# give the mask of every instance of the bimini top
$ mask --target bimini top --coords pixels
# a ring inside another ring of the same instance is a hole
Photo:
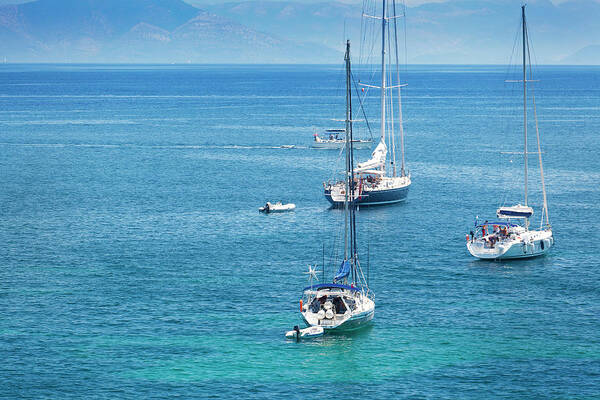
[[[336,288],[345,289],[353,291],[360,291],[363,289],[360,287],[354,287],[346,285],[331,283],[324,283],[320,284],[315,284],[304,288],[303,291],[310,290],[314,290],[332,288]]]
[[[332,133],[344,133],[345,131],[345,129],[326,129],[325,132]]]
[[[525,206],[519,204],[511,207],[500,207],[497,211],[497,218],[528,218],[532,216],[534,212],[531,207]]]
[[[492,222],[488,222],[476,225],[476,227],[479,227],[493,225],[509,227],[515,227],[519,225],[512,224],[507,222],[503,222],[493,221]]]

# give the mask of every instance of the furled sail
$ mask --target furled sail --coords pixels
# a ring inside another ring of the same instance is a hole
[[[500,218],[530,218],[533,214],[533,210],[531,207],[525,206],[519,204],[511,207],[502,207],[497,210],[497,216]]]
[[[362,163],[359,163],[355,169],[355,172],[363,172],[367,170],[380,168],[384,166],[386,161],[387,147],[385,143],[381,141],[372,153],[371,159]]]
[[[344,260],[341,264],[339,268],[337,273],[334,278],[334,283],[348,276],[350,272],[350,262],[346,260]]]

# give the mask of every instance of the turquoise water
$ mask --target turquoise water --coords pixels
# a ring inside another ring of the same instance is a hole
[[[308,149],[313,131],[336,126],[330,119],[343,117],[343,66],[98,66],[0,65],[0,361],[0,398],[147,398],[174,396],[204,398],[305,398],[309,397],[432,398],[600,398],[600,272],[598,268],[600,181],[600,67],[539,67],[536,93],[550,210],[557,245],[547,257],[509,262],[478,262],[468,254],[464,241],[476,215],[491,219],[498,204],[522,201],[522,170],[519,156],[498,153],[521,150],[519,88],[505,83],[507,68],[488,66],[436,66],[407,68],[404,106],[408,166],[414,179],[408,201],[402,205],[359,210],[359,245],[377,303],[373,326],[353,335],[334,335],[303,343],[285,341],[283,333],[299,322],[298,304],[308,263],[322,263],[325,244],[326,276],[331,277],[342,227],[340,211],[329,209],[320,185],[340,166],[335,152]],[[294,213],[264,216],[256,211],[268,199],[297,203]],[[535,163],[531,163],[531,201],[539,218],[541,199]],[[366,104],[376,126],[377,104]]]

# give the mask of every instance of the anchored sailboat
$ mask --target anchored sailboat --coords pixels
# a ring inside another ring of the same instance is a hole
[[[522,5],[522,42],[523,60],[522,79],[523,87],[524,169],[524,205],[519,204],[514,206],[500,207],[497,211],[497,217],[503,221],[495,222],[475,223],[475,232],[471,231],[467,238],[467,248],[472,255],[481,259],[500,259],[527,258],[546,254],[554,244],[552,229],[549,222],[548,210],[540,141],[534,95],[532,95],[537,143],[537,152],[540,170],[543,197],[542,218],[539,229],[530,229],[529,219],[535,211],[528,204],[528,157],[528,153],[527,112],[528,89],[527,83],[533,81],[531,68],[529,64],[529,80],[527,76],[527,63],[529,56],[529,41],[525,13],[525,6]],[[512,221],[523,221],[519,224]]]
[[[352,116],[351,101],[351,87],[349,79],[347,79],[346,90],[346,146],[345,150],[346,158],[346,177],[344,184],[346,194],[343,199],[345,220],[344,241],[344,257],[334,278],[332,283],[313,284],[313,280],[316,276],[315,270],[309,267],[310,285],[303,290],[303,296],[300,302],[300,307],[302,316],[307,325],[322,327],[325,331],[336,330],[350,330],[357,329],[367,324],[374,316],[375,304],[360,264],[357,249],[356,226],[356,202],[355,198],[356,187],[353,169]],[[347,78],[351,73],[350,56],[350,42],[347,40],[345,57]]]
[[[357,189],[353,201],[360,205],[379,205],[395,203],[406,200],[411,182],[410,174],[406,171],[404,151],[404,135],[402,119],[401,94],[401,87],[405,86],[400,83],[397,29],[396,0],[389,1],[382,0],[382,16],[364,16],[381,20],[381,86],[361,84],[365,87],[381,89],[381,112],[380,139],[369,160],[358,164],[353,171],[356,176]],[[341,181],[324,183],[324,193],[327,200],[335,206],[343,206],[346,195],[345,182]],[[396,124],[401,138],[401,166],[399,176],[397,171],[395,159],[396,158],[394,132]],[[397,106],[395,103],[393,95],[395,88],[397,93]],[[396,83],[391,79],[391,75],[396,75]],[[388,74],[391,80],[388,85]]]

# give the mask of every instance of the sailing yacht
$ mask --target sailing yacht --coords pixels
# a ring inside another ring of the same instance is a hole
[[[528,154],[533,154],[528,152],[527,114],[528,94],[527,83],[533,81],[531,66],[529,64],[529,80],[527,76],[527,63],[529,56],[529,40],[525,15],[525,8],[523,4],[521,13],[522,21],[522,49],[523,55],[522,80],[518,81],[523,83],[523,93],[524,165],[524,205],[518,204],[513,206],[501,207],[496,212],[497,216],[501,221],[480,223],[476,219],[475,232],[471,231],[467,238],[467,248],[470,254],[481,259],[503,259],[528,258],[546,254],[554,244],[552,229],[549,222],[548,210],[540,141],[535,103],[535,96],[532,94],[537,143],[537,153],[540,170],[543,198],[542,216],[539,229],[530,229],[529,219],[535,211],[528,204]]]
[[[346,86],[346,143],[345,153],[346,157],[346,171],[344,205],[344,218],[345,222],[344,239],[344,256],[332,283],[313,284],[312,278],[316,276],[314,269],[309,268],[310,280],[310,286],[303,288],[303,295],[300,301],[300,309],[303,319],[309,327],[321,327],[326,331],[336,330],[343,331],[358,329],[370,322],[374,316],[375,304],[360,264],[357,249],[356,226],[356,202],[353,195],[356,190],[353,167],[352,117],[351,102],[351,86],[348,78]],[[345,53],[346,73],[347,77],[351,75],[350,54],[350,42],[347,40]]]
[[[382,16],[364,16],[381,20],[381,86],[360,84],[365,87],[380,89],[381,97],[381,107],[380,139],[369,160],[357,164],[353,172],[356,177],[356,188],[354,201],[361,206],[392,204],[406,200],[411,182],[410,174],[406,171],[404,151],[404,135],[402,119],[401,94],[401,87],[406,85],[400,85],[396,5],[395,0],[382,0]],[[339,207],[343,205],[346,197],[345,180],[324,183],[324,194],[327,200],[334,206]],[[401,167],[398,175],[395,159],[396,158],[394,132],[396,125],[399,131],[401,140]],[[395,88],[397,93],[397,106],[393,95]],[[391,75],[396,75],[396,83],[391,79]],[[385,49],[394,49],[392,58],[392,52]],[[388,74],[391,80],[388,85]]]

